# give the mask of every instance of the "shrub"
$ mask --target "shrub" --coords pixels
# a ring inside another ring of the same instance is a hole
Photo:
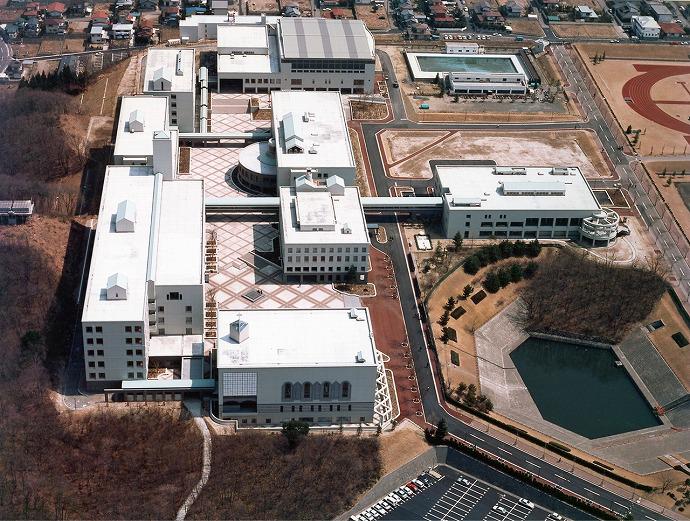
[[[519,264],[512,264],[510,267],[510,272],[511,282],[517,283],[518,282],[523,278],[523,269],[521,265]]]
[[[526,246],[525,242],[521,240],[518,240],[513,243],[513,256],[518,257],[524,256],[526,251]]]
[[[483,283],[486,290],[490,293],[495,293],[499,290],[501,286],[499,278],[495,271],[491,270],[487,275]]]
[[[514,254],[514,249],[513,244],[509,241],[505,240],[500,243],[499,246],[500,253],[502,258],[506,259],[512,257]]]
[[[501,288],[506,287],[511,281],[511,274],[509,268],[505,267],[501,267],[498,271],[498,277],[499,283]]]
[[[526,253],[527,256],[533,258],[538,256],[541,250],[541,245],[537,239],[535,239],[527,244]]]
[[[469,257],[464,261],[463,266],[465,273],[472,275],[476,274],[479,270],[481,266],[478,257],[474,255]]]
[[[523,277],[527,279],[529,279],[533,277],[536,272],[538,268],[538,264],[533,261],[529,261],[523,270]]]

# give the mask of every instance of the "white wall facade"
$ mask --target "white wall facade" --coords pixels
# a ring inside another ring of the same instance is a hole
[[[486,239],[494,237],[501,239],[513,239],[578,238],[582,219],[592,215],[592,210],[565,210],[561,211],[551,210],[488,210],[483,208],[469,207],[451,207],[446,199],[443,209],[443,224],[446,237],[453,238],[458,231],[465,239]]]
[[[373,421],[376,380],[376,367],[370,365],[362,366],[330,367],[276,367],[231,369],[227,368],[218,368],[219,409],[222,419],[236,419],[241,426],[262,425],[277,425],[284,421],[301,420],[316,424],[329,425],[360,423],[369,423]],[[224,387],[225,373],[250,373],[256,376],[256,395],[236,397],[226,396]],[[342,387],[343,382],[348,382],[350,390],[348,397],[343,396]],[[323,397],[323,385],[326,381],[329,385],[329,397]],[[309,383],[311,388],[310,396],[305,396],[304,383]],[[290,399],[285,396],[285,384],[290,384],[291,389]],[[246,408],[239,407],[238,402],[245,402]]]
[[[155,307],[155,314],[149,314],[151,323],[155,317],[155,328],[152,324],[152,334],[165,335],[198,335],[203,334],[203,313],[204,299],[203,284],[193,285],[155,286],[155,302],[149,302],[149,310]]]
[[[282,244],[283,262],[283,270],[286,278],[297,278],[301,280],[328,281],[345,280],[351,266],[355,266],[358,274],[364,274],[368,269],[369,247],[368,243],[333,244],[295,243]]]

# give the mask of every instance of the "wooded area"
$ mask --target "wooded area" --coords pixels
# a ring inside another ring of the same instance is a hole
[[[544,259],[534,276],[520,293],[525,305],[525,314],[518,319],[527,331],[551,332],[556,333],[561,332],[612,343],[620,341],[632,325],[646,318],[667,287],[663,278],[654,267],[619,266],[609,262],[599,262],[591,260],[583,254],[563,250],[557,255]]]
[[[382,473],[378,437],[348,436],[335,434],[319,435],[310,434],[300,441],[294,450],[289,449],[287,439],[282,435],[251,432],[233,436],[214,437],[211,477],[189,513],[188,519],[331,519],[351,506],[360,494],[373,485]]]
[[[3,116],[0,120],[0,175],[17,176],[43,181],[59,178],[81,169],[85,160],[85,152],[82,142],[75,136],[69,134],[61,127],[60,116],[75,112],[75,99],[65,94],[26,89],[16,91],[14,96],[0,98],[0,112]]]

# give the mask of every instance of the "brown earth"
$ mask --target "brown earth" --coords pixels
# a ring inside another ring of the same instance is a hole
[[[615,24],[584,22],[563,22],[559,23],[551,23],[550,25],[556,36],[564,38],[617,38],[620,36],[619,32]]]
[[[386,30],[390,28],[390,23],[385,8],[381,7],[375,13],[370,5],[355,5],[355,17],[360,20],[362,20],[368,29],[373,30]],[[383,19],[379,18],[383,15]]]

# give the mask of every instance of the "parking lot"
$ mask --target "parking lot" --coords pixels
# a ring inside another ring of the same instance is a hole
[[[404,493],[397,497],[394,492],[355,517],[354,521],[371,521],[375,519],[384,521],[403,520],[414,520],[435,521],[450,520],[523,521],[528,520],[561,521],[563,518],[527,500],[507,493],[473,477],[446,466],[438,466],[432,474],[424,473],[417,481],[422,480],[424,487],[411,488],[409,495]]]

